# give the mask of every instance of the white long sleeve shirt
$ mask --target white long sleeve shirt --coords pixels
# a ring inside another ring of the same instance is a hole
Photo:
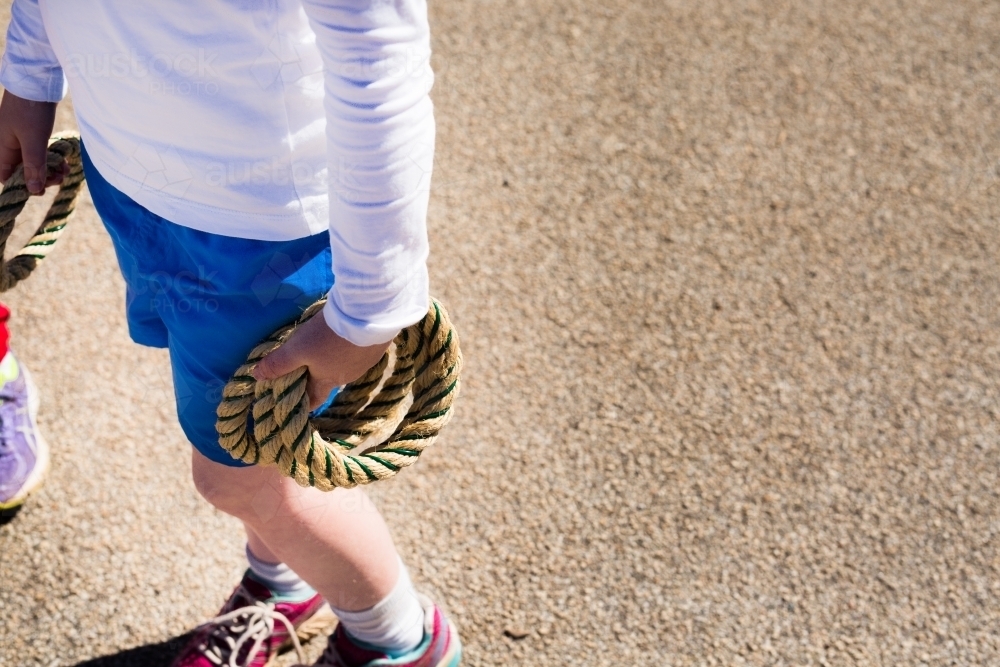
[[[435,138],[426,0],[154,0],[14,0],[0,75],[0,85],[28,100],[56,102],[70,89],[84,143],[98,171],[114,185],[154,213],[183,226],[223,235],[264,240],[291,240],[330,229],[335,280],[324,314],[331,329],[358,345],[382,343],[425,315],[428,297],[426,216]]]

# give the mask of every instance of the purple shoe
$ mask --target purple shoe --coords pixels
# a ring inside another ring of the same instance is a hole
[[[27,496],[40,486],[49,467],[49,449],[38,430],[35,419],[39,405],[38,393],[26,368],[19,364],[9,351],[0,364],[0,381],[6,380],[0,387],[0,511],[15,509],[23,504]]]

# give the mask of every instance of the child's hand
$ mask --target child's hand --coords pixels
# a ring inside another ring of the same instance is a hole
[[[358,378],[376,363],[388,348],[391,342],[367,347],[356,346],[332,331],[326,323],[321,314],[317,314],[300,326],[283,345],[259,361],[253,373],[257,381],[274,379],[305,365],[309,372],[307,391],[310,401],[310,409],[315,409],[324,403],[334,388],[348,383]]]
[[[64,160],[60,168],[50,175],[46,175],[46,159],[48,143],[54,124],[57,103],[39,102],[22,99],[5,90],[0,107],[0,181],[6,182],[17,166],[23,162],[27,188],[32,195],[42,195],[46,186],[60,184],[68,171],[68,165]]]

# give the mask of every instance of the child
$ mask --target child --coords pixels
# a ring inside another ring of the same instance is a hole
[[[376,362],[398,331],[422,318],[428,307],[426,217],[434,137],[428,29],[425,0],[268,0],[191,3],[180,0],[70,2],[14,0],[0,80],[6,91],[0,109],[0,164],[24,163],[30,191],[42,190],[44,145],[52,129],[55,103],[70,89],[83,141],[86,176],[95,205],[110,233],[127,286],[127,320],[135,343],[169,348],[179,420],[191,443],[194,485],[212,505],[243,520],[247,534],[248,572],[216,619],[204,626],[173,664],[178,666],[265,665],[296,634],[313,635],[327,623],[329,605],[340,621],[318,665],[457,665],[460,651],[457,633],[434,604],[416,595],[382,519],[360,490],[304,490],[271,467],[243,467],[218,446],[214,423],[221,387],[257,341],[328,292],[327,306],[257,368],[257,379],[269,379],[306,365],[313,408]]]
[[[41,484],[49,465],[49,453],[47,445],[38,430],[35,421],[39,401],[37,392],[26,368],[20,364],[8,346],[9,334],[7,323],[10,313],[7,307],[0,303],[0,516],[14,515],[24,503],[28,495],[36,490]]]

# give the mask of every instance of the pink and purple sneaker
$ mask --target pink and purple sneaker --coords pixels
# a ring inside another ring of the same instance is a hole
[[[300,642],[329,630],[335,624],[336,620],[329,607],[318,594],[302,602],[290,602],[275,598],[266,586],[245,575],[217,617],[199,626],[193,638],[174,661],[172,667],[269,667],[278,654],[289,649],[296,649],[300,662],[303,658]]]
[[[0,515],[15,513],[29,495],[40,487],[49,467],[49,449],[38,430],[35,420],[39,405],[38,392],[26,368],[19,365],[13,354],[9,351],[0,362],[0,456]]]
[[[374,647],[365,646],[350,637],[339,624],[329,639],[326,650],[313,667],[457,667],[461,660],[461,645],[456,628],[445,616],[442,611],[422,594],[420,598],[425,614],[424,636],[422,642],[414,649],[402,655],[392,656]]]

